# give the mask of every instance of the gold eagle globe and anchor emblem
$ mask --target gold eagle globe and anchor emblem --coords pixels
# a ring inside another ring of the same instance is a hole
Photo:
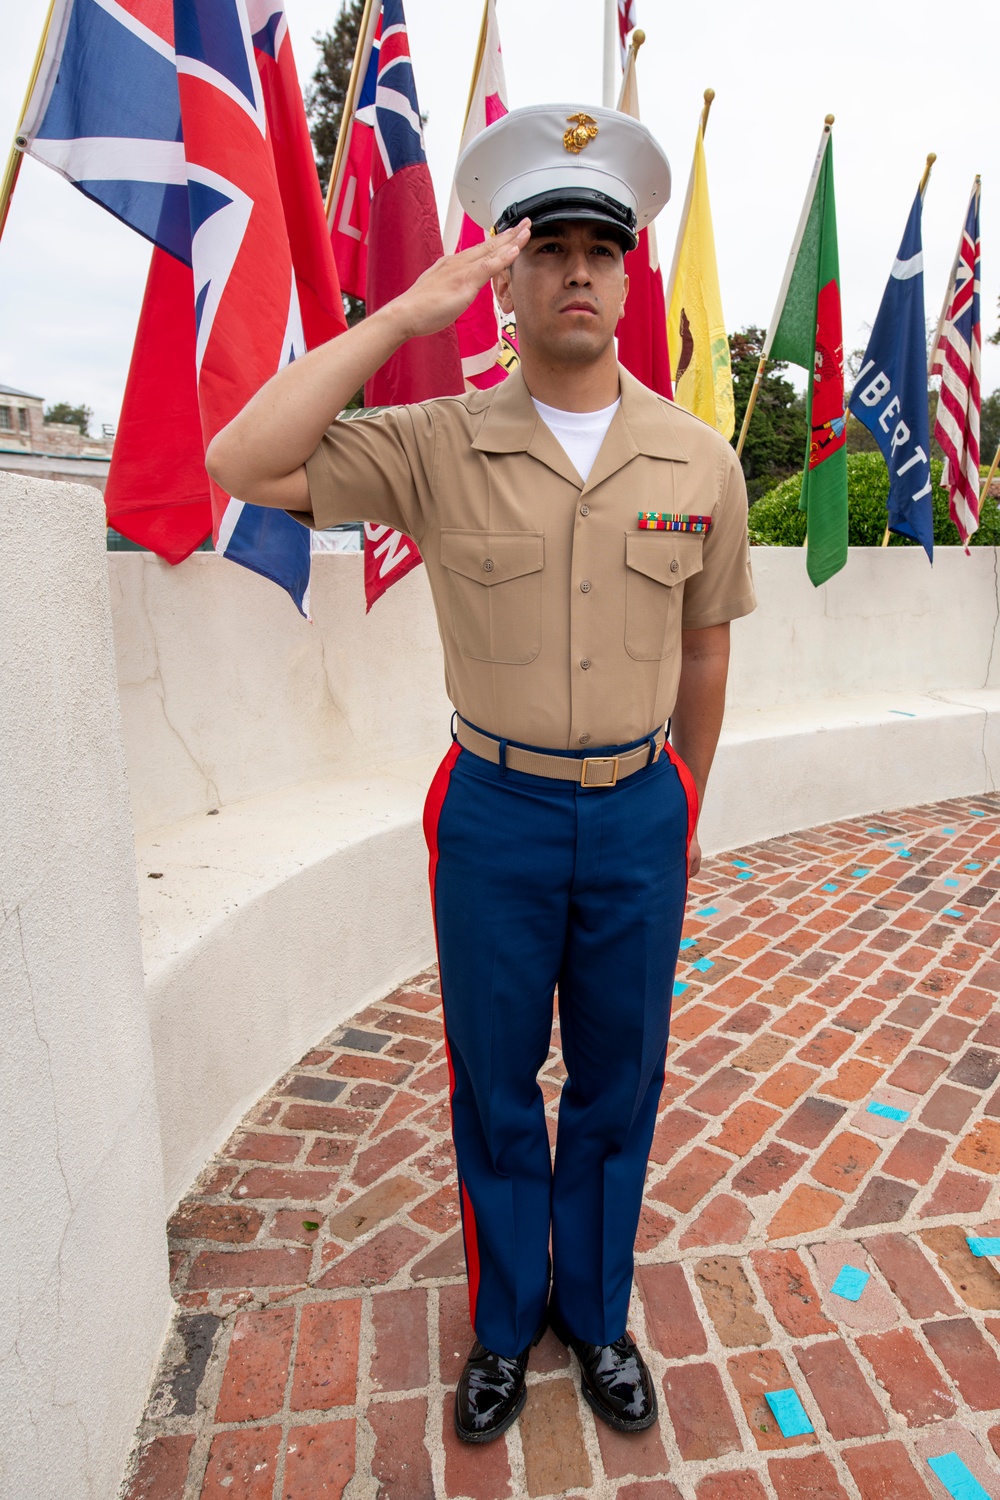
[[[565,132],[563,138],[563,144],[566,151],[577,155],[599,134],[599,128],[595,119],[588,114],[581,112],[567,118],[571,128]]]

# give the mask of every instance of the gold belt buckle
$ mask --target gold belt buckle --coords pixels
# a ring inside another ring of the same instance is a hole
[[[619,756],[611,757],[592,757],[583,759],[580,782],[583,787],[612,787],[616,785],[619,773]],[[588,781],[588,770],[589,766],[609,766],[613,767],[611,779],[606,781]]]

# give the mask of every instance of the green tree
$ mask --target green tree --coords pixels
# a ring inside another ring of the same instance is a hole
[[[1000,345],[1000,324],[994,332],[988,339],[987,342],[996,345]],[[998,299],[998,310],[1000,310],[1000,299]]]
[[[83,405],[72,406],[65,402],[59,402],[44,410],[44,421],[59,424],[73,425],[77,426],[82,436],[89,436],[89,424],[94,415],[93,411],[89,406]]]
[[[364,0],[344,0],[332,30],[315,36],[314,41],[320,50],[320,59],[304,96],[318,174],[324,195],[328,189],[364,8]],[[343,299],[348,325],[353,326],[364,318],[366,308],[362,300],[345,294]]]
[[[980,454],[982,465],[990,466],[1000,444],[1000,387],[981,402],[980,425]]]
[[[768,364],[758,394],[742,455],[742,464],[751,503],[782,479],[801,468],[805,460],[807,441],[805,400],[780,373],[788,367],[785,362],[775,361]],[[742,424],[763,346],[764,330],[749,325],[729,337],[733,379],[735,414],[734,445]]]

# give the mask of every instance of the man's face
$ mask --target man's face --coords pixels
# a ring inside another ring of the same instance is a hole
[[[558,363],[588,363],[599,357],[613,340],[615,329],[623,313],[628,287],[621,244],[599,224],[564,221],[546,227],[533,235],[510,268],[495,277],[495,290],[502,311],[516,316],[519,345]]]

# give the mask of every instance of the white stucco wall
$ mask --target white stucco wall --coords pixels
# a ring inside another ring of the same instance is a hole
[[[0,1053],[0,1495],[16,1500],[107,1500],[115,1494],[168,1318],[164,1208],[151,1050],[144,1000],[131,830],[111,631],[102,500],[95,490],[0,473],[0,993],[3,1003],[3,1042]]]

